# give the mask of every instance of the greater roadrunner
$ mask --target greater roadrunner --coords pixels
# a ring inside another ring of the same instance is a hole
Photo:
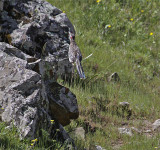
[[[84,75],[83,69],[81,63],[82,59],[82,55],[79,48],[78,47],[75,41],[75,35],[73,33],[69,32],[69,36],[70,42],[68,55],[69,59],[69,61],[72,63],[73,67],[75,63],[76,65],[76,67],[79,75],[81,79],[84,79],[85,77],[85,73]]]

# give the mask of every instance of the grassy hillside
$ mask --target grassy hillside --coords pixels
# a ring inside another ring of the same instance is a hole
[[[77,141],[78,144],[89,149],[92,149],[92,145],[100,145],[107,149],[119,148],[123,150],[134,149],[145,149],[149,150],[159,146],[158,143],[159,135],[153,132],[149,133],[144,133],[146,129],[150,130],[151,128],[150,124],[160,117],[160,112],[160,82],[159,78],[160,74],[160,22],[160,1],[156,0],[136,0],[132,1],[126,0],[103,0],[99,1],[93,0],[48,0],[48,1],[65,12],[75,27],[76,31],[76,41],[82,52],[83,58],[84,58],[93,53],[91,57],[83,61],[84,68],[87,79],[75,85],[70,87],[77,96],[80,112],[80,116],[78,120],[73,122],[67,129],[70,133],[75,128],[81,126],[85,128],[89,128],[85,141]],[[134,127],[143,132],[141,133],[134,132],[133,136],[123,135],[118,132],[118,127]],[[108,78],[113,72],[117,72],[120,78],[120,82],[107,82]],[[128,110],[123,111],[118,102],[124,102],[124,101],[130,104]]]
[[[160,135],[151,130],[151,125],[155,120],[160,118],[160,47],[160,0],[84,0],[48,0],[50,3],[64,11],[76,29],[76,41],[81,51],[84,58],[91,54],[94,54],[92,56],[82,62],[87,79],[74,83],[70,88],[77,96],[80,113],[80,117],[65,128],[70,134],[76,127],[82,127],[86,130],[85,140],[75,139],[78,149],[79,150],[87,149],[92,150],[94,145],[99,145],[108,150],[116,149],[125,150],[145,150],[158,149],[160,142],[159,144]],[[35,144],[34,148],[31,141],[23,141],[17,140],[16,131],[14,130],[5,129],[5,124],[0,124],[0,142],[1,140],[0,149],[44,149],[49,149],[48,143],[45,143],[46,139],[50,140],[50,145],[55,145],[55,149],[60,146],[48,137],[47,133],[44,133],[44,139],[40,139],[39,145]],[[139,130],[140,132],[134,131],[132,136],[124,134],[120,134],[118,130],[119,127],[133,127]],[[115,72],[120,76],[120,81],[108,81],[108,77]],[[119,105],[119,102],[129,102],[129,108],[124,109],[123,107]],[[147,129],[152,131],[146,133]],[[64,86],[69,86],[66,82]]]

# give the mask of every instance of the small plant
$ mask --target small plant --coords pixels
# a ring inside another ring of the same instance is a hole
[[[130,138],[124,135],[120,135],[117,129],[122,126],[127,126],[131,127],[137,125],[139,119],[143,122],[144,119],[151,121],[158,118],[160,114],[159,103],[159,99],[160,93],[158,89],[160,82],[157,78],[160,76],[158,64],[160,59],[159,50],[160,45],[158,32],[160,31],[160,26],[158,22],[160,13],[159,8],[160,2],[155,0],[151,1],[144,1],[137,0],[133,1],[121,0],[103,0],[99,1],[95,0],[76,0],[78,1],[71,0],[69,1],[65,0],[61,1],[57,0],[47,0],[62,10],[65,10],[68,17],[74,25],[76,30],[76,41],[82,52],[84,58],[92,54],[92,57],[82,61],[86,75],[86,79],[83,81],[76,79],[70,85],[66,82],[61,82],[70,88],[72,92],[76,94],[78,101],[80,116],[78,120],[71,123],[66,129],[69,133],[73,129],[80,126],[85,128],[86,134],[85,142],[81,142],[84,148],[92,149],[96,145],[100,145],[107,149],[111,149],[117,146],[118,147],[124,149],[139,149],[140,144],[142,149],[156,149],[158,140],[153,138],[149,139],[144,134],[134,135]],[[119,74],[120,81],[108,81],[108,76],[115,72]],[[119,103],[124,101],[128,102],[130,107],[126,108],[120,107]],[[94,127],[95,131],[90,129]],[[136,139],[141,139],[140,142]]]

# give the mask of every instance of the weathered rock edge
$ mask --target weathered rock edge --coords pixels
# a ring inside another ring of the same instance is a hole
[[[57,79],[58,75],[70,77],[72,67],[68,60],[68,53],[69,43],[68,34],[69,28],[74,34],[75,31],[73,26],[65,14],[55,7],[45,1],[39,0],[5,0],[0,2],[0,79],[0,105],[1,109],[0,114],[0,119],[8,123],[8,125],[14,124],[19,130],[21,137],[26,137],[35,138],[40,134],[40,129],[46,129],[53,136],[56,134],[61,140],[65,140],[69,138],[62,125],[68,125],[71,119],[77,119],[79,114],[76,96],[67,88],[57,83]],[[60,129],[57,135],[56,129]],[[50,120],[54,120],[53,125]]]

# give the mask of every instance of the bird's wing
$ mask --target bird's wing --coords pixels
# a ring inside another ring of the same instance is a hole
[[[75,61],[75,57],[74,48],[72,44],[71,46],[70,44],[68,53],[69,61],[72,63],[76,62]]]

